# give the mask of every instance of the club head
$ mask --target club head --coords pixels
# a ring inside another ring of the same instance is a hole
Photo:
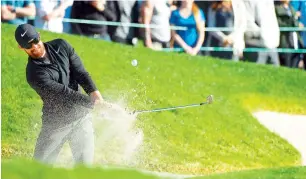
[[[206,102],[208,103],[206,104],[212,104],[213,102],[213,95],[209,95],[207,98]]]

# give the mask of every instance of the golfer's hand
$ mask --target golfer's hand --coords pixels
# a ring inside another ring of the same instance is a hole
[[[103,99],[99,91],[95,91],[91,93],[90,92],[90,96],[92,101],[95,105],[100,103],[104,100]]]
[[[95,108],[102,109],[112,108],[113,107],[112,104],[105,101],[103,99],[99,91],[95,91],[91,93],[90,94],[91,100],[93,101]]]

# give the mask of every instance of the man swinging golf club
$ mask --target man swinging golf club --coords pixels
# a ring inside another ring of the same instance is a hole
[[[96,106],[104,107],[110,104],[103,101],[100,93],[82,63],[80,58],[69,43],[62,39],[57,39],[43,43],[40,38],[40,34],[36,31],[34,27],[28,24],[23,24],[18,26],[15,32],[15,38],[19,45],[19,48],[25,51],[28,55],[28,61],[26,69],[26,77],[29,84],[37,93],[43,101],[42,116],[42,127],[36,143],[34,154],[34,158],[42,162],[50,164],[54,163],[64,143],[68,140],[74,159],[76,163],[92,164],[94,155],[94,136],[92,122],[89,113]],[[83,88],[88,95],[82,94],[79,88],[79,84]]]

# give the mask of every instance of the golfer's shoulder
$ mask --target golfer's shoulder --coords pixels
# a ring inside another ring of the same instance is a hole
[[[59,38],[46,42],[49,44],[53,46],[59,46],[63,45],[66,46],[70,44],[66,41],[67,40],[60,38]]]

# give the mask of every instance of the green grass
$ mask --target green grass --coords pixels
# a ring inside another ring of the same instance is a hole
[[[53,168],[49,166],[38,163],[33,161],[21,159],[11,160],[5,160],[2,164],[2,178],[17,179],[31,179],[35,178],[44,179],[54,179],[54,173],[56,173],[56,178],[59,179],[85,179],[83,178],[98,179],[104,178],[111,179],[119,179],[123,178],[128,179],[140,179],[147,178],[145,179],[177,178],[184,178],[184,176],[178,176],[166,174],[159,174],[149,173],[146,171],[141,171],[131,168],[127,168],[123,169],[121,168],[108,166],[103,168],[99,167],[94,167],[88,168],[84,166],[80,165],[74,167],[74,169],[57,168]],[[248,170],[240,172],[233,172],[221,174],[217,174],[202,176],[194,177],[190,176],[187,178],[194,179],[261,179],[306,179],[306,167],[285,167],[283,168],[272,168],[266,169]]]
[[[216,97],[213,105],[167,112],[144,114],[138,117],[137,126],[144,131],[144,144],[143,153],[139,156],[141,160],[134,167],[151,170],[187,174],[195,174],[199,175],[253,169],[277,167],[298,166],[302,160],[299,153],[288,143],[259,124],[251,113],[256,110],[270,110],[291,113],[306,114],[305,83],[306,75],[304,71],[273,67],[268,65],[257,65],[253,63],[235,63],[228,61],[218,60],[208,57],[191,57],[185,54],[156,52],[140,47],[131,47],[97,40],[62,34],[57,34],[41,31],[43,42],[57,37],[64,38],[74,46],[101,92],[109,101],[117,101],[123,99],[131,109],[147,109],[201,102],[211,93]],[[2,157],[4,161],[13,157],[31,157],[39,130],[41,119],[41,102],[38,96],[28,85],[25,78],[26,54],[18,48],[14,38],[14,27],[2,24],[2,70],[2,149]],[[131,66],[131,59],[138,59],[139,66],[135,67]]]
[[[2,178],[13,179],[31,179],[35,178],[40,179],[55,179],[54,173],[56,173],[56,179],[82,179],[86,178],[95,179],[107,178],[108,179],[119,179],[123,176],[127,179],[140,179],[144,178],[149,179],[158,179],[159,177],[152,174],[137,171],[133,169],[111,169],[113,168],[105,169],[107,168],[102,169],[99,167],[87,168],[84,166],[76,166],[74,170],[61,168],[53,168],[49,166],[45,165],[41,165],[40,163],[27,160],[23,160],[17,159],[19,160],[7,161],[3,162],[2,173]],[[88,175],[90,172],[90,176]]]
[[[252,170],[240,172],[236,172],[221,174],[207,176],[199,177],[195,177],[191,179],[305,179],[306,177],[306,167],[289,167],[291,168],[286,167],[286,168],[276,168],[256,170]]]

